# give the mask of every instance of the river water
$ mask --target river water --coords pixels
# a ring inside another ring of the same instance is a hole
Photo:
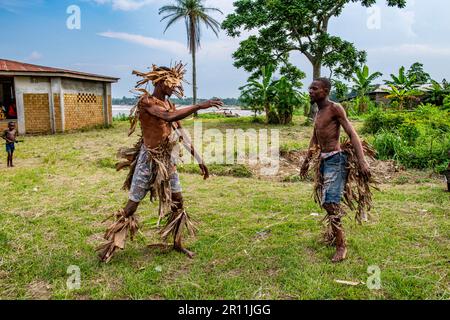
[[[112,108],[113,117],[119,116],[120,114],[129,115],[130,111],[133,106],[123,105],[113,105]],[[223,108],[222,109],[222,110],[226,110],[227,112],[231,111],[233,114],[237,114],[240,116],[253,116],[255,112],[248,110],[242,110],[238,107],[227,106]],[[204,110],[200,110],[199,112],[200,114],[209,113],[213,113],[218,110],[214,108],[210,108],[212,109]],[[180,109],[184,108],[186,106],[181,106]]]

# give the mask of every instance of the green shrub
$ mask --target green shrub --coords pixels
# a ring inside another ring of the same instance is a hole
[[[428,104],[423,104],[412,112],[383,112],[380,110],[375,110],[369,115],[364,124],[364,131],[375,134],[372,141],[374,147],[378,153],[378,158],[384,160],[393,159],[409,168],[415,168],[419,169],[432,168],[436,171],[441,170],[448,161],[448,152],[450,149],[450,114],[448,110],[444,110],[434,105]]]
[[[445,110],[450,110],[450,95],[448,95],[444,98],[443,103],[442,109],[443,108]]]
[[[375,134],[379,132],[383,129],[389,130],[398,129],[403,123],[405,118],[405,114],[400,112],[386,112],[379,108],[374,108],[369,114],[366,119],[363,126],[362,131],[365,133]]]
[[[390,159],[399,160],[399,156],[403,153],[405,146],[401,138],[398,133],[389,131],[383,129],[380,133],[376,135],[373,141],[373,147],[376,149],[378,158],[382,160],[386,160]]]

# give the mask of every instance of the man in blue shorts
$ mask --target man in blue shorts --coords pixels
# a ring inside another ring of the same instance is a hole
[[[13,162],[13,157],[15,149],[15,143],[17,143],[17,132],[15,124],[15,122],[9,122],[8,127],[8,129],[4,131],[2,137],[5,141],[6,150],[7,154],[7,167],[14,167]]]
[[[313,154],[314,149],[318,149],[318,161],[319,165],[316,174],[320,177],[318,189],[320,204],[327,212],[328,225],[327,240],[336,245],[336,252],[332,259],[333,262],[340,262],[346,258],[347,250],[345,235],[341,221],[344,213],[340,205],[341,200],[348,181],[349,167],[349,154],[341,147],[340,140],[340,131],[341,125],[350,138],[354,156],[358,172],[368,183],[370,180],[370,172],[368,164],[365,159],[363,146],[356,132],[347,118],[346,113],[342,106],[329,100],[329,94],[331,90],[331,82],[325,78],[318,78],[311,84],[309,91],[311,102],[317,104],[319,109],[315,121],[314,131],[308,152],[301,169],[301,176],[306,177]]]

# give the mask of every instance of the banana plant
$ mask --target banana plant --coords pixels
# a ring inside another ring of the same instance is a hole
[[[436,105],[441,106],[443,105],[444,99],[446,96],[450,94],[450,86],[449,86],[443,81],[442,85],[436,81],[435,80],[431,80],[432,84],[430,88],[427,89],[427,94],[428,96],[425,101]]]
[[[282,77],[276,82],[275,87],[276,94],[274,98],[274,102],[278,118],[280,124],[288,124],[292,122],[292,120],[294,109],[299,107],[302,103],[302,96],[300,92],[288,81],[286,77]]]
[[[355,70],[355,76],[352,77],[353,84],[353,88],[358,94],[359,100],[360,102],[358,106],[360,114],[361,113],[367,110],[367,94],[375,87],[371,84],[374,80],[382,76],[382,73],[378,72],[373,72],[375,73],[370,74],[369,68],[366,64],[361,68]]]
[[[405,67],[403,65],[399,70],[399,71],[398,75],[390,74],[391,80],[384,81],[386,82],[384,83],[390,86],[393,85],[397,87],[397,88],[401,90],[402,89],[410,90],[418,87],[420,84],[418,83],[416,75],[411,75],[409,78],[405,71]]]
[[[261,67],[260,72],[260,80],[256,79],[249,79],[248,82],[245,86],[239,88],[242,92],[241,96],[247,99],[247,103],[251,101],[250,105],[258,105],[262,106],[266,114],[267,123],[271,123],[271,112],[272,114],[271,106],[273,103],[276,90],[275,86],[277,82],[276,80],[273,80],[273,75],[275,68],[271,63],[269,65]]]
[[[410,107],[414,102],[418,102],[420,100],[419,97],[423,94],[422,92],[415,89],[409,89],[411,90],[399,88],[393,85],[390,85],[389,94],[385,97],[391,101],[391,102],[396,104],[399,110],[403,110],[404,106]]]

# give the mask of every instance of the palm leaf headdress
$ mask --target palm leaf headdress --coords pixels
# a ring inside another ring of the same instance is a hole
[[[155,65],[152,65],[152,71],[145,73],[146,72],[133,71],[133,74],[143,78],[137,82],[136,89],[139,91],[146,93],[146,90],[139,88],[151,82],[154,87],[158,82],[163,81],[165,85],[174,90],[173,94],[174,93],[177,97],[182,98],[184,97],[184,91],[182,83],[184,82],[184,76],[186,72],[185,66],[182,62],[178,62],[172,68],[159,67]]]
[[[139,116],[139,103],[144,96],[150,97],[151,95],[145,87],[151,82],[153,86],[162,81],[163,81],[165,85],[172,89],[174,94],[181,99],[184,97],[184,91],[182,83],[185,82],[184,77],[186,72],[185,65],[181,61],[169,68],[163,67],[159,67],[153,64],[150,72],[147,73],[134,70],[131,74],[141,77],[142,79],[138,81],[134,89],[142,94],[141,95],[137,103],[130,111],[130,125],[129,135],[134,134]]]

